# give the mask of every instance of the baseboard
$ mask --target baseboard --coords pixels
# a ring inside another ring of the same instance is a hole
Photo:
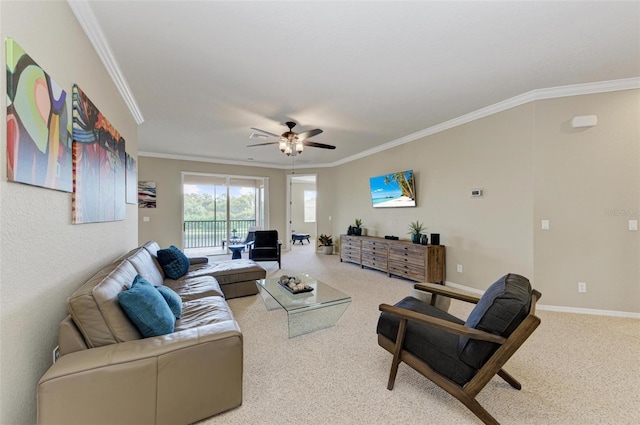
[[[591,309],[571,307],[537,304],[536,309],[543,311],[550,311],[568,313],[584,314],[591,315],[615,317],[631,318],[640,319],[640,313],[629,312],[608,310]],[[445,285],[458,289],[472,293],[482,295],[484,291],[474,288],[448,281],[445,281]]]

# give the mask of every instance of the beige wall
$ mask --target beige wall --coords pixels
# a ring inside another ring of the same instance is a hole
[[[0,237],[0,424],[36,423],[36,383],[51,363],[51,352],[57,344],[57,325],[66,315],[66,299],[81,283],[109,261],[135,246],[137,242],[137,206],[127,205],[127,221],[76,225],[71,225],[71,194],[9,182],[6,178],[6,96],[2,95],[0,126]],[[5,37],[12,37],[71,96],[72,83],[77,83],[124,137],[128,153],[137,154],[137,127],[113,83],[69,8],[66,2],[2,2],[0,4],[2,46],[0,56],[6,69]],[[0,86],[6,91],[6,74],[4,70],[0,75]]]
[[[394,235],[407,238],[407,225],[414,220],[424,221],[428,233],[441,233],[441,244],[446,245],[447,281],[482,290],[506,272],[517,272],[529,277],[542,292],[543,305],[639,313],[640,309],[640,233],[628,230],[628,219],[640,219],[640,90],[614,92],[536,101],[337,167],[334,176],[349,185],[335,185],[333,234],[343,233],[355,218],[362,218],[369,235]],[[416,174],[418,208],[376,210],[371,207],[368,177],[412,168]],[[575,115],[598,115],[598,125],[590,129],[571,129],[570,122]],[[485,197],[471,199],[470,188],[484,188]],[[550,219],[551,230],[540,231],[540,219]],[[587,293],[577,293],[578,281],[587,282]],[[456,264],[463,265],[463,274],[456,271]]]
[[[193,172],[242,176],[263,177],[269,179],[269,228],[278,230],[281,240],[284,238],[286,227],[285,207],[286,199],[286,176],[284,170],[203,162],[187,161],[140,156],[139,161],[139,181],[155,181],[157,192],[157,209],[139,209],[139,228],[138,240],[140,244],[150,240],[154,240],[164,247],[171,245],[183,247],[182,234],[182,197],[181,172]],[[144,217],[149,217],[149,221],[144,223]]]
[[[338,167],[337,172],[340,180],[351,184],[337,186],[335,232],[345,233],[347,228],[357,218],[361,218],[368,235],[380,236],[393,235],[409,240],[408,227],[410,222],[418,220],[426,226],[426,233],[437,233],[441,235],[440,243],[446,246],[446,280],[483,290],[505,272],[514,272],[533,277],[533,238],[531,225],[533,216],[532,139],[533,122],[532,115],[533,108],[530,104],[515,108]],[[411,169],[415,172],[417,207],[378,209],[372,208],[369,187],[369,177]],[[474,199],[470,198],[470,188],[484,188],[485,197]],[[463,265],[463,274],[456,271],[456,264]],[[346,204],[350,208],[339,208]]]
[[[535,129],[534,162],[535,189],[534,194],[534,251],[535,279],[543,294],[542,304],[633,312],[640,312],[640,232],[628,230],[628,219],[640,220],[640,90],[623,91],[539,101],[535,105],[536,124]],[[571,129],[570,122],[572,117],[581,115],[597,115],[599,121],[595,127],[586,129]],[[587,282],[587,293],[577,293],[578,282]],[[550,230],[540,230],[541,219],[550,220]]]

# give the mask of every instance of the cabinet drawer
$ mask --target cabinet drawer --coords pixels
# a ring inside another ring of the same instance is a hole
[[[354,255],[360,255],[361,250],[360,249],[359,247],[347,246],[343,246],[341,252],[348,253]]]
[[[362,240],[362,248],[364,249],[381,250],[385,250],[389,247],[387,243],[373,240],[369,240],[365,239],[366,240]]]
[[[346,253],[342,253],[341,258],[343,261],[347,261],[354,262],[360,264],[360,256],[358,255],[351,255]]]
[[[374,254],[362,251],[362,260],[364,264],[365,260],[375,262],[386,267],[387,263],[388,260],[386,255]]]
[[[382,260],[375,257],[371,258],[368,258],[363,256],[361,265],[364,266],[379,270],[386,272],[387,270],[387,263],[386,258]]]
[[[423,252],[422,255],[414,255],[411,253],[407,253],[389,252],[389,259],[394,261],[400,264],[408,264],[416,266],[420,266],[424,267],[425,263],[425,257]]]
[[[391,274],[407,278],[413,280],[423,282],[425,281],[425,275],[424,268],[414,267],[404,265],[398,265],[394,263],[390,263],[388,269],[390,274]]]
[[[419,256],[424,257],[426,255],[427,247],[425,246],[413,244],[398,244],[390,246],[390,254],[402,255]]]

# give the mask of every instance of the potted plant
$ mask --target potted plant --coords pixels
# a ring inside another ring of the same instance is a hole
[[[318,238],[320,245],[323,249],[323,253],[326,254],[332,254],[333,252],[333,246],[332,235],[320,234]]]
[[[362,234],[362,227],[361,229],[362,224],[362,220],[360,219],[355,219],[354,235],[361,236]]]
[[[410,233],[412,242],[417,244],[420,243],[420,237],[421,233],[425,228],[422,223],[418,222],[420,221],[414,221],[416,222],[411,222],[409,226],[408,227],[410,231],[411,232],[408,232],[409,235]]]

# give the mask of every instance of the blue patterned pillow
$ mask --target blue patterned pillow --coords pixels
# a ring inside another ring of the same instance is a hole
[[[126,315],[134,324],[144,337],[149,337],[167,334],[173,332],[176,318],[162,295],[154,286],[138,274],[134,280],[130,289],[119,293],[118,300]]]
[[[180,318],[182,314],[182,301],[179,295],[174,291],[170,288],[166,286],[154,286],[158,290],[165,300],[170,308],[176,319]]]
[[[189,268],[190,264],[188,257],[186,257],[183,252],[172,244],[168,249],[161,249],[157,251],[158,260],[166,276],[175,280],[186,274]]]

